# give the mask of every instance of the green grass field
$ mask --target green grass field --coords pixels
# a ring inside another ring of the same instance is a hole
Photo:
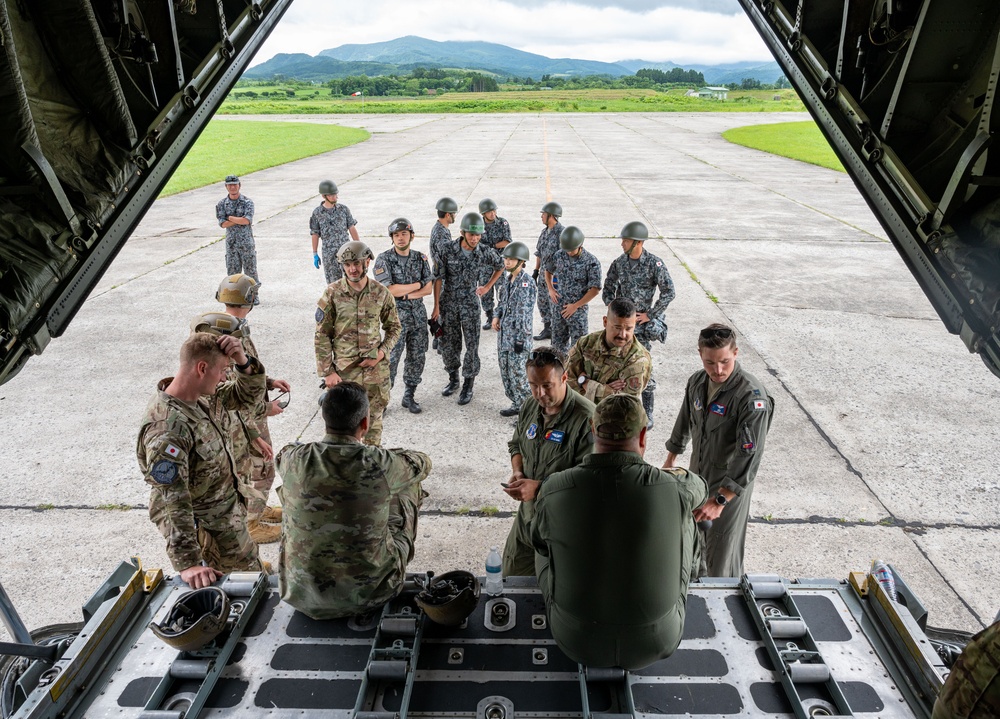
[[[843,172],[844,168],[815,123],[811,121],[803,122],[781,123],[740,127],[729,130],[722,134],[725,139],[736,144]]]
[[[214,183],[220,183],[227,174],[241,175],[348,146],[368,139],[371,135],[364,130],[325,124],[215,120],[209,124],[189,152],[160,195],[166,196]]]
[[[280,91],[278,96],[250,98],[235,98],[230,95],[220,108],[220,114],[276,114],[403,113],[569,112],[641,112],[664,111],[691,112],[805,111],[803,105],[793,90],[732,91],[726,101],[686,97],[683,87],[664,92],[643,89],[533,90],[518,90],[484,93],[451,92],[440,95],[413,97],[383,97],[365,98],[363,105],[360,97],[331,96],[326,88],[294,89],[295,96],[280,96],[286,88],[276,85],[237,88],[234,92],[252,90],[259,93]]]

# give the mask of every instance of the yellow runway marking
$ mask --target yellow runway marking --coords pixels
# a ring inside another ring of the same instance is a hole
[[[547,139],[547,126],[546,119],[543,117],[543,149],[545,176],[546,202],[551,201],[552,199],[551,184]]]

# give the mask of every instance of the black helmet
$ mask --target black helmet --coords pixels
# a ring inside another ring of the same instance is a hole
[[[637,241],[645,241],[649,238],[648,230],[645,224],[639,221],[633,221],[626,224],[621,231],[620,236],[623,239],[631,239]]]
[[[394,233],[404,231],[409,231],[412,237],[414,232],[412,224],[405,218],[400,217],[393,220],[388,227],[388,234],[390,238]]]
[[[516,241],[508,244],[502,251],[501,256],[504,258],[511,258],[516,259],[522,262],[526,262],[530,260],[530,250],[526,244],[522,242]]]
[[[576,249],[582,246],[585,240],[584,233],[578,228],[574,226],[567,226],[561,233],[559,238],[560,248],[568,252]]]
[[[479,203],[478,207],[480,214],[485,214],[486,212],[493,211],[497,210],[497,205],[492,199],[486,198]]]
[[[558,203],[549,201],[541,208],[541,212],[549,214],[554,216],[558,218],[562,216],[562,208]]]
[[[469,212],[463,216],[460,227],[461,231],[470,233],[480,235],[485,231],[485,224],[481,215],[474,212]]]
[[[319,194],[324,195],[339,195],[337,186],[335,182],[331,180],[324,180],[319,183]]]
[[[366,259],[375,259],[370,249],[365,243],[358,241],[351,241],[344,244],[337,252],[336,259],[339,264],[352,261],[362,261]]]
[[[230,603],[228,596],[221,588],[211,586],[187,592],[179,597],[159,625],[151,621],[149,627],[155,635],[172,647],[180,651],[193,651],[203,648],[214,640],[225,628],[229,617]]]
[[[440,212],[457,213],[459,208],[455,200],[449,197],[443,197],[436,203],[436,210]]]
[[[481,590],[477,577],[465,570],[456,570],[434,577],[415,598],[416,603],[432,621],[445,626],[459,626],[475,609],[478,604]]]

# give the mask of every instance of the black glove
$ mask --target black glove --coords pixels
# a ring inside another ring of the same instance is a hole
[[[532,274],[532,279],[537,282],[539,275],[539,269],[535,268]]]
[[[428,321],[431,335],[436,338],[442,337],[443,333],[443,327],[438,320],[432,319]]]
[[[524,341],[514,341],[514,351],[519,354],[524,351]]]

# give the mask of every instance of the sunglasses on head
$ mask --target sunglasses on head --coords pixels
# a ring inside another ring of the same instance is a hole
[[[710,340],[718,338],[721,339],[728,339],[733,337],[734,333],[732,329],[728,328],[706,328],[701,331],[699,337],[704,340]]]
[[[531,351],[528,356],[528,360],[532,362],[541,361],[548,363],[556,363],[560,365],[560,367],[564,367],[562,359],[557,355],[551,352],[543,350]]]

